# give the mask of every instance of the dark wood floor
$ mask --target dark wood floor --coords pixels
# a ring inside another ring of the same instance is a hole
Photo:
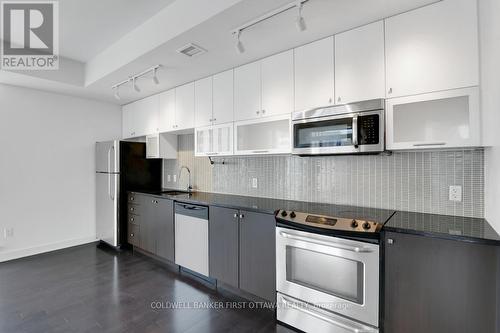
[[[292,332],[274,322],[274,313],[268,310],[217,308],[207,309],[153,309],[150,303],[155,302],[163,307],[168,307],[170,302],[183,306],[191,306],[196,302],[203,304],[222,304],[205,302],[230,302],[242,300],[228,292],[222,290],[216,291],[208,285],[176,270],[162,265],[140,254],[128,251],[120,253],[99,248],[94,243],[74,248],[0,264],[0,332],[189,332]]]

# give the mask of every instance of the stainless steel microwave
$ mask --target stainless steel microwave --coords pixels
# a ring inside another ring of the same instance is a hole
[[[323,155],[342,154],[375,153],[383,152],[385,148],[385,122],[384,118],[385,110],[385,101],[380,99],[355,103],[319,108],[293,113],[292,118],[292,130],[293,142],[292,153],[299,155]]]

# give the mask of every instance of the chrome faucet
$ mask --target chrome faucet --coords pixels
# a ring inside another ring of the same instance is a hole
[[[186,169],[188,173],[188,182],[187,191],[192,191],[191,175],[191,171],[190,170],[187,166],[183,165],[182,165],[179,170],[178,178],[180,182],[180,177],[183,169]]]

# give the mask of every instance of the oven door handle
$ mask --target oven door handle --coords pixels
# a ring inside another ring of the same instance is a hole
[[[326,316],[311,309],[305,308],[299,305],[295,302],[289,299],[282,295],[281,294],[283,304],[285,307],[289,307],[312,316],[336,326],[353,333],[372,332],[378,332],[378,330],[373,330],[359,329],[359,328],[347,325],[344,323],[337,321],[332,318]]]
[[[358,148],[359,147],[358,130],[358,116],[356,113],[353,117],[352,122],[352,128],[353,144],[354,148]]]
[[[326,246],[333,248],[350,251],[358,253],[369,253],[373,252],[371,249],[363,247],[352,246],[345,244],[336,243],[312,238],[295,235],[281,231],[280,230],[280,235],[285,238],[293,240],[303,241],[303,242]]]

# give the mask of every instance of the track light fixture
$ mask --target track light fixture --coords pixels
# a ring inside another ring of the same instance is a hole
[[[303,3],[299,1],[297,5],[297,11],[296,26],[299,32],[305,31],[307,27],[304,19],[302,15],[302,13]]]
[[[158,75],[158,71],[161,66],[162,65],[156,65],[142,72],[132,76],[127,79],[116,84],[111,87],[114,91],[114,96],[117,100],[121,99],[119,92],[119,90],[120,86],[132,83],[132,88],[137,92],[141,92],[141,90],[138,85],[137,83],[138,79],[143,77],[151,73],[153,74],[152,79],[152,80],[157,86],[160,82]]]
[[[158,68],[156,68],[158,67],[154,68],[153,73],[153,81],[157,86],[159,83],[159,79],[157,73]]]
[[[297,10],[296,26],[299,31],[304,31],[307,27],[304,19],[302,13],[303,4],[310,0],[296,0],[273,10],[244,24],[241,26],[232,30],[231,32],[236,40],[236,45],[235,45],[237,52],[241,54],[246,51],[240,39],[242,31],[280,14],[294,8]]]
[[[135,77],[133,77],[132,80],[133,84],[133,88],[136,92],[140,92],[141,91],[136,82],[137,78]]]
[[[241,41],[240,36],[241,32],[239,29],[239,31],[235,33],[236,43],[236,48],[237,52],[241,54],[245,52],[245,49],[243,43]]]
[[[115,90],[114,95],[115,99],[120,100],[121,98],[119,92],[119,86],[115,86],[117,87],[114,87],[114,92]]]

